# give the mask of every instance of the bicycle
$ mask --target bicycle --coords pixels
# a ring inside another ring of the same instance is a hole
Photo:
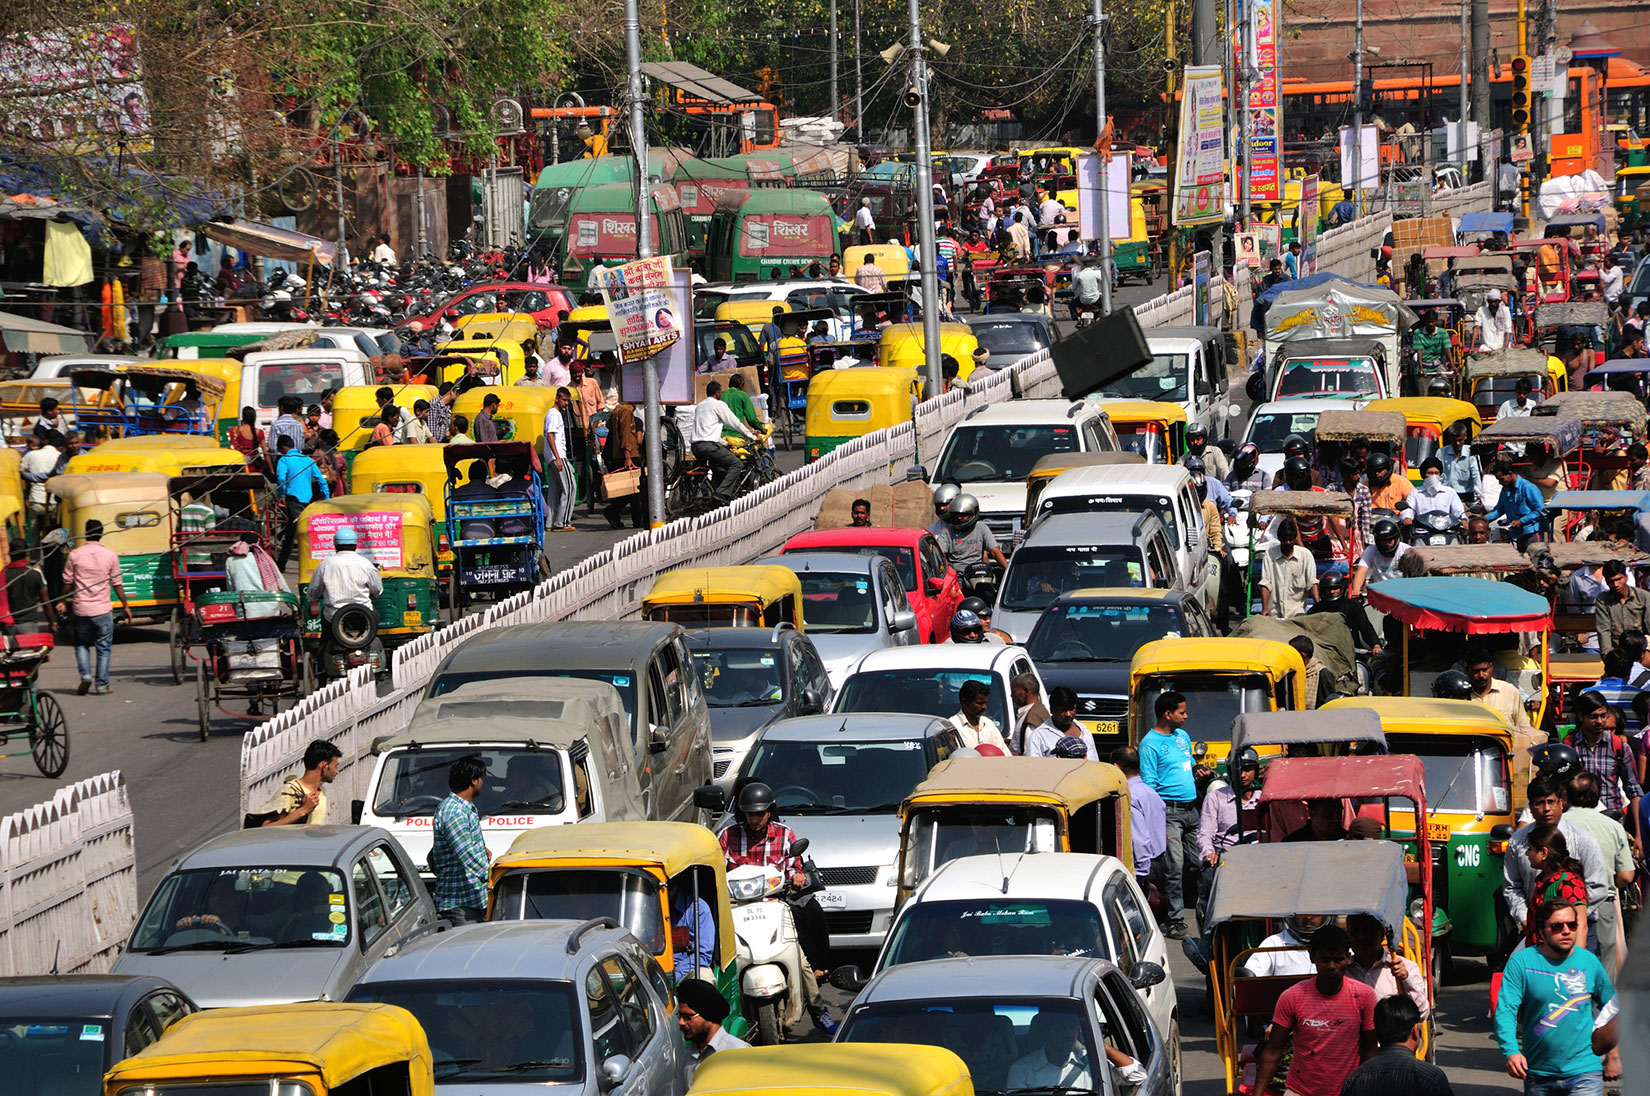
[[[779,478],[770,441],[771,427],[755,443],[742,439],[729,439],[729,448],[741,461],[741,468],[731,480],[731,495],[726,499],[718,499],[712,494],[712,470],[703,463],[693,459],[690,452],[682,464],[680,475],[669,498],[667,509],[672,516],[689,516],[705,513]]]

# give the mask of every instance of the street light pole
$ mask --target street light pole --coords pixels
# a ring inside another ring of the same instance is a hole
[[[919,0],[908,0],[912,87],[907,92],[908,101],[912,102],[916,161],[916,183],[919,224],[918,233],[925,371],[929,399],[938,396],[944,390],[941,372],[937,264],[928,105],[928,79],[920,23]]]
[[[637,230],[637,259],[652,258],[653,244],[650,217],[650,188],[648,174],[648,148],[645,127],[644,87],[641,72],[638,0],[625,0],[625,25],[630,115],[630,138],[634,160]],[[665,522],[665,486],[663,476],[660,393],[657,367],[652,357],[643,358],[644,384],[644,437],[650,525],[656,528]]]
[[[855,87],[855,126],[860,142],[864,142],[864,133],[863,82],[861,62],[861,0],[854,0],[854,65]]]
[[[1363,211],[1363,185],[1361,148],[1362,144],[1363,107],[1362,92],[1363,54],[1363,0],[1356,0],[1355,15],[1353,118],[1351,141],[1353,152],[1351,159],[1355,182],[1355,205],[1360,215]],[[1299,221],[1301,214],[1297,209],[1297,236],[1300,231]]]
[[[1099,168],[1100,192],[1097,222],[1102,281],[1102,314],[1110,315],[1112,308],[1112,248],[1109,224],[1109,152],[1103,153],[1096,151],[1100,158]],[[1097,146],[1106,126],[1105,68],[1104,49],[1104,19],[1102,0],[1093,0],[1092,9],[1094,64],[1096,87]],[[1129,181],[1124,180],[1122,185],[1127,186]]]
[[[837,0],[831,0],[829,12],[829,35],[830,39],[829,56],[829,85],[830,117],[833,122],[840,120],[840,114],[838,92],[838,33]]]
[[[1469,103],[1469,8],[1471,0],[1461,0],[1460,25],[1460,59],[1459,102],[1460,116],[1457,129],[1458,152],[1463,182],[1469,179],[1467,160],[1467,142]]]

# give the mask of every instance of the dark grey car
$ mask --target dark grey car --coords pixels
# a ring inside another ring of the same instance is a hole
[[[766,727],[783,718],[822,713],[835,695],[822,660],[810,639],[788,622],[768,630],[740,627],[694,629],[685,635],[695,672],[709,707],[713,745],[714,783],[729,789],[752,743]]]
[[[76,975],[0,978],[0,1066],[5,1072],[4,1091],[61,1096],[101,1096],[101,1077],[114,1063],[137,1053],[155,1041],[172,1022],[198,1009],[188,995],[164,978],[142,975]]]
[[[1027,313],[1009,313],[988,314],[969,318],[967,322],[979,345],[989,353],[985,363],[990,370],[1003,368],[1026,356],[1051,347],[1059,338],[1058,327],[1045,317]]]

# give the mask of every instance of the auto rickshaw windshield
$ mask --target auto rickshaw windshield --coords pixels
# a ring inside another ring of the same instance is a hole
[[[667,941],[658,879],[642,870],[605,867],[598,869],[554,868],[509,872],[499,881],[492,907],[494,920],[548,919],[584,921],[599,917],[613,917],[631,933],[650,954],[662,954]]]
[[[1166,678],[1154,676],[1142,683],[1137,700],[1131,705],[1137,713],[1137,737],[1143,737],[1154,725],[1156,699],[1165,691],[1172,690],[1185,696],[1188,715],[1185,727],[1192,738],[1220,739],[1226,737],[1234,719],[1241,714],[1268,711],[1271,688],[1266,679],[1259,675],[1220,675],[1198,673]]]
[[[1511,791],[1508,757],[1501,744],[1488,737],[1394,733],[1388,736],[1387,747],[1392,754],[1416,754],[1424,764],[1429,812],[1504,813],[1511,809]]]
[[[1060,851],[1058,815],[1053,806],[983,806],[972,808],[947,803],[938,808],[916,807],[911,810],[906,823],[907,863],[916,867],[919,878],[924,878],[943,863],[966,856],[999,852],[1010,854]]]

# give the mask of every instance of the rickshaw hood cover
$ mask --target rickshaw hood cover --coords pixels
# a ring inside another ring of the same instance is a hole
[[[1470,447],[1474,450],[1491,450],[1501,443],[1531,443],[1548,446],[1561,455],[1573,452],[1579,445],[1583,429],[1582,421],[1570,415],[1530,415],[1532,416],[1500,419],[1493,422],[1472,439]]]
[[[1390,754],[1379,756],[1293,758],[1278,758],[1268,764],[1260,796],[1261,801],[1267,802],[1324,798],[1384,797],[1402,798],[1417,803],[1425,803],[1424,766],[1419,757],[1411,754]]]
[[[1315,655],[1333,675],[1335,692],[1353,696],[1358,690],[1353,639],[1345,621],[1338,612],[1309,615],[1304,614],[1285,620],[1259,615],[1249,617],[1231,634],[1241,637],[1252,636],[1286,642],[1298,636],[1304,636],[1313,642]]]
[[[1497,634],[1524,631],[1547,631],[1551,625],[1551,608],[1545,598],[1508,583],[1479,578],[1433,576],[1414,578],[1392,578],[1369,587],[1369,605],[1413,627],[1476,634]]]
[[[1414,324],[1417,317],[1403,305],[1395,293],[1383,287],[1355,282],[1335,275],[1321,274],[1275,285],[1256,298],[1253,326],[1264,330],[1267,343],[1311,339],[1393,335],[1400,328]]]
[[[1386,742],[1379,715],[1368,709],[1337,709],[1332,718],[1326,718],[1326,711],[1285,711],[1248,713],[1238,716],[1232,723],[1232,754],[1238,754],[1246,746],[1270,745],[1285,746],[1368,741],[1379,744],[1384,752]]]
[[[1405,916],[1407,890],[1402,848],[1391,840],[1306,842],[1236,845],[1226,850],[1212,887],[1207,924],[1213,926],[1238,918],[1283,918],[1296,914],[1335,915],[1365,913],[1376,917],[1390,930],[1396,930]]]

